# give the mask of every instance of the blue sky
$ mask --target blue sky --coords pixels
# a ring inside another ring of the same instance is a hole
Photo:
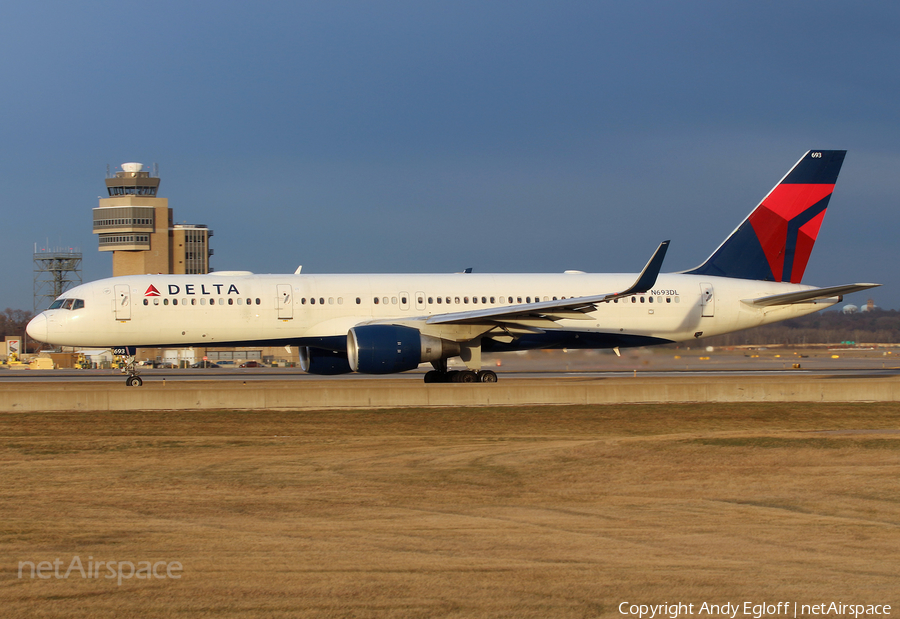
[[[896,264],[900,211],[900,116],[898,106],[900,6],[896,3],[796,2],[370,2],[43,2],[8,5],[0,22],[0,177],[6,239],[0,282],[0,307],[32,309],[33,244],[82,248],[85,281],[111,275],[111,257],[98,251],[90,214],[104,190],[105,171],[130,160],[159,165],[161,188],[178,222],[205,223],[215,230],[213,268],[276,272],[364,272],[539,271],[638,271],[661,240],[672,239],[664,270],[683,270],[701,263],[807,149],[848,149],[849,153],[803,282],[821,285],[874,281],[885,286],[847,299],[900,309],[900,277]]]

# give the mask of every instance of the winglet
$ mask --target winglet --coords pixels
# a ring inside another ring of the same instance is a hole
[[[666,240],[661,243],[633,285],[629,289],[610,296],[612,297],[643,293],[651,289],[655,284],[668,248],[670,241]]]

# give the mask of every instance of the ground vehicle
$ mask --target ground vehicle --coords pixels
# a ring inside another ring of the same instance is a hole
[[[222,366],[210,361],[205,360],[194,363],[189,367],[193,368],[219,368]]]

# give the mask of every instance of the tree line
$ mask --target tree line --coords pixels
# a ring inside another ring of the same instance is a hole
[[[847,314],[837,311],[820,312],[770,325],[763,326],[724,335],[702,339],[702,344],[717,346],[762,345],[790,345],[799,346],[811,344],[836,344],[842,342],[900,344],[900,311],[876,309],[869,311]]]
[[[21,337],[25,336],[25,327],[34,315],[32,312],[21,310],[7,308],[0,313],[0,345],[2,345],[2,341],[6,336]]]

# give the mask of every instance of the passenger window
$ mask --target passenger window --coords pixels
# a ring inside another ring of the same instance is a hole
[[[437,297],[437,303],[440,304],[442,303],[442,299],[441,297]]]
[[[508,303],[513,303],[513,297],[509,296],[511,297],[508,297]]]
[[[648,302],[651,303],[653,303],[653,298],[652,296],[648,298]]]
[[[192,298],[191,301],[191,305],[195,305],[197,304],[197,300],[196,298]]]
[[[159,305],[159,300],[158,298],[154,298],[153,300],[153,304],[157,306]]]
[[[671,303],[671,297],[666,297],[666,303]]]
[[[382,300],[383,304],[387,305],[388,303],[389,305],[389,301],[388,297],[383,297]]]
[[[228,298],[228,303],[229,305],[233,305],[234,304],[233,299],[234,298]]]
[[[451,299],[450,297],[446,297],[446,304],[450,304],[451,303]]]
[[[374,299],[374,303],[375,305],[379,304],[379,298],[375,297]]]
[[[473,305],[478,303],[478,296],[472,298]]]
[[[458,304],[460,303],[460,299],[459,297],[455,297],[455,303]]]
[[[356,300],[356,304],[361,304],[361,298],[357,297]]]
[[[638,302],[637,301],[637,298],[632,296],[631,298],[631,302],[634,303]]]
[[[319,304],[322,304],[323,305],[325,301],[324,302],[324,298],[319,298]]]
[[[418,304],[420,304],[420,305],[424,303],[424,301],[423,297],[418,297],[417,300]]]
[[[482,297],[481,300],[482,303],[487,303],[487,299],[484,297]]]
[[[149,305],[149,302],[147,298],[143,299],[143,303],[145,306]],[[52,307],[51,308],[52,310]]]
[[[240,305],[244,304],[243,303],[243,299],[242,298],[238,298],[237,300],[237,304]]]
[[[397,304],[397,297],[392,297],[391,299],[391,303],[395,305]]]
[[[521,304],[522,302],[522,297],[517,297],[517,303]]]
[[[531,303],[531,297],[529,296],[527,297],[526,298],[526,303]]]
[[[428,299],[428,304],[433,304],[433,299],[434,298],[430,297]]]
[[[681,297],[677,296],[675,298],[674,296],[675,302],[676,303],[680,303],[680,298]]]
[[[407,297],[402,297],[401,299],[401,303],[405,305],[408,303]]]
[[[334,299],[333,297],[329,297],[328,302],[329,305],[333,305],[334,303]]]
[[[493,297],[490,297],[490,303],[493,304],[495,303],[495,297],[491,296]]]
[[[163,305],[169,305],[169,300],[168,298],[164,298],[163,301]]]
[[[178,304],[178,299],[176,298],[172,300],[172,304],[175,306],[179,305]]]
[[[341,297],[340,296],[337,300],[339,305],[342,305],[343,303],[343,298]]]
[[[310,298],[310,304],[314,304],[316,303],[316,299],[314,298]]]
[[[465,305],[469,303],[469,297],[465,296],[463,300]]]

